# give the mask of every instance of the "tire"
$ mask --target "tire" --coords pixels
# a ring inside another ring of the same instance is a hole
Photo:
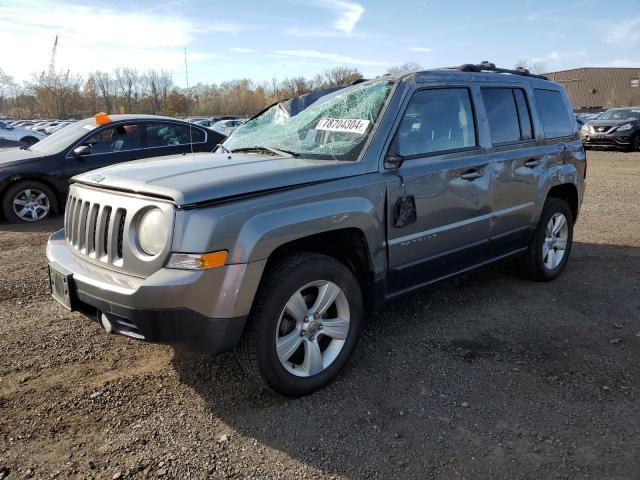
[[[246,372],[273,392],[288,397],[298,397],[310,394],[330,383],[347,363],[356,346],[362,325],[363,303],[360,286],[352,272],[344,265],[332,257],[313,253],[301,253],[285,258],[267,272],[256,297],[250,316],[248,325],[237,349],[237,355],[240,363]],[[315,317],[309,317],[318,298],[331,299],[331,293],[337,294],[322,314]],[[279,356],[276,346],[279,338],[281,347]]]
[[[640,133],[638,133],[634,138],[631,143],[629,150],[630,152],[639,151],[640,151]]]
[[[558,277],[565,267],[571,251],[573,235],[574,218],[570,208],[564,200],[554,197],[548,197],[543,208],[538,225],[533,235],[526,253],[521,259],[520,266],[521,271],[529,278],[538,281],[549,281]],[[556,223],[554,223],[564,217],[564,224],[558,227],[557,236],[555,231]],[[553,219],[554,232],[549,226]],[[564,250],[561,249],[564,244]]]
[[[31,137],[29,136],[21,139],[20,140],[24,145],[29,146],[33,145],[39,141],[39,139],[35,137]]]
[[[6,192],[2,201],[2,208],[6,219],[13,223],[30,223],[40,221],[50,216],[56,211],[57,199],[54,193],[48,186],[36,181],[22,181],[11,186]],[[27,208],[26,212],[20,209],[21,206]]]

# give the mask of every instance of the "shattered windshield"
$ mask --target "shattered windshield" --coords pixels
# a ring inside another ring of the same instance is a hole
[[[225,150],[230,151],[255,148],[280,150],[304,158],[355,161],[369,136],[393,84],[389,81],[380,81],[372,83],[360,84],[338,90],[321,97],[300,112],[288,109],[285,101],[271,107],[259,116],[239,127],[223,144]]]

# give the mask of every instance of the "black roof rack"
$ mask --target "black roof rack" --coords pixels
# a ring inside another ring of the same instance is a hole
[[[536,78],[544,80],[548,80],[548,78],[542,75],[532,74],[527,68],[519,67],[516,69],[505,69],[496,67],[495,64],[483,60],[480,64],[464,64],[460,66],[451,68],[464,72],[490,72],[511,74]]]

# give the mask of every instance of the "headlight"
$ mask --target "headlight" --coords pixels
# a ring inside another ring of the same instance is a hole
[[[148,255],[153,256],[157,255],[163,251],[169,238],[169,226],[166,218],[162,211],[158,208],[152,208],[143,214],[138,224],[138,243],[141,250]]]
[[[582,126],[581,131],[585,133],[588,133],[589,131],[589,127],[590,129],[589,125],[586,124]]]
[[[632,123],[628,123],[618,127],[617,131],[624,131],[631,130],[635,127],[634,126]]]

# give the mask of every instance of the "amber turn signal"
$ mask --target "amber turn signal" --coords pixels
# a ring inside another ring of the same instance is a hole
[[[204,270],[223,266],[226,262],[228,255],[228,251],[219,251],[203,254],[197,254],[175,253],[172,254],[167,264],[167,268],[195,270]]]

